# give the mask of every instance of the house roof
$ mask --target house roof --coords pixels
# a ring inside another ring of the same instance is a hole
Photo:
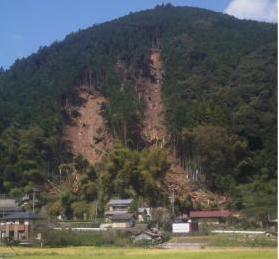
[[[14,212],[16,213],[12,213],[5,216],[0,219],[3,220],[8,220],[23,219],[27,219],[31,220],[40,219],[41,217],[31,212]]]
[[[111,205],[121,205],[125,206],[126,205],[130,205],[133,201],[133,199],[111,199],[108,204]]]
[[[190,218],[226,218],[230,216],[231,214],[231,212],[227,210],[212,210],[210,211],[191,211],[190,214]]]
[[[18,206],[16,202],[16,200],[12,199],[0,199],[0,209],[5,208],[17,208]]]
[[[133,214],[131,213],[125,213],[121,214],[116,214],[112,215],[112,220],[131,220],[133,218]]]

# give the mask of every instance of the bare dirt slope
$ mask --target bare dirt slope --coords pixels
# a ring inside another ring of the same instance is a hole
[[[150,58],[152,63],[151,72],[154,79],[153,80],[147,79],[139,83],[146,104],[145,117],[143,124],[143,128],[142,133],[144,138],[146,142],[153,146],[157,146],[163,147],[167,140],[168,134],[166,128],[164,124],[164,107],[161,94],[162,68],[160,58],[160,52],[156,50],[153,50]]]
[[[142,133],[145,140],[150,146],[150,148],[156,147],[163,148],[167,143],[169,139],[169,135],[164,122],[165,111],[163,102],[162,97],[162,93],[161,89],[162,85],[162,65],[160,57],[160,51],[152,49],[150,58],[151,62],[151,74],[154,79],[150,79],[142,80],[138,85],[138,89],[140,89],[146,104],[146,107],[143,125]],[[183,168],[179,164],[173,153],[169,152],[168,156],[168,160],[171,164],[171,168],[170,173],[166,176],[166,181],[169,191],[174,191],[178,195],[182,195],[190,192],[190,187],[191,183],[187,178],[187,174]]]
[[[107,131],[104,120],[101,114],[101,108],[102,104],[108,101],[99,93],[90,94],[88,91],[84,90],[80,90],[80,97],[86,100],[85,104],[78,109],[80,116],[75,119],[73,125],[68,127],[66,133],[66,138],[70,141],[72,145],[72,149],[74,154],[81,154],[88,160],[90,164],[94,165],[100,162],[106,152],[112,148],[112,138]]]

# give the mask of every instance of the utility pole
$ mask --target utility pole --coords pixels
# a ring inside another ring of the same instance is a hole
[[[33,193],[32,197],[33,195],[32,200],[32,210],[34,214],[35,210],[35,188],[33,188]]]
[[[172,212],[172,216],[174,216],[174,207],[175,197],[174,190],[172,190],[172,193],[169,197],[171,205]]]
[[[38,189],[37,188],[33,188],[32,203],[32,212],[35,213],[35,197],[36,199],[35,194],[37,190],[38,192]]]
[[[59,182],[61,185],[62,177],[61,179],[62,175],[62,170],[60,165],[59,167],[59,176],[60,174]]]

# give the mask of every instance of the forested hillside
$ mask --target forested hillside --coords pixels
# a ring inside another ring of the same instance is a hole
[[[230,16],[201,9],[163,5],[151,10],[136,13],[68,35],[62,42],[56,42],[48,47],[43,47],[29,57],[16,61],[10,69],[0,73],[0,192],[18,196],[31,191],[34,185],[49,192],[48,180],[62,188],[50,198],[41,193],[42,204],[51,200],[51,213],[55,214],[62,211],[68,215],[77,214],[87,206],[97,206],[101,212],[104,204],[111,196],[132,197],[147,200],[155,206],[169,203],[161,180],[169,171],[170,165],[166,158],[169,150],[174,153],[183,169],[190,175],[198,172],[198,185],[207,190],[230,196],[231,201],[228,206],[265,217],[276,210],[277,148],[277,58],[276,25],[250,21],[239,20]],[[102,113],[109,133],[117,143],[102,163],[92,166],[81,156],[73,155],[70,144],[65,139],[65,128],[80,116],[79,109],[86,101],[80,93],[80,88],[86,88],[89,93],[103,95],[108,101],[102,105]],[[165,125],[169,135],[168,142],[159,149],[149,150],[141,134],[146,110],[146,100],[138,94],[138,80],[156,80],[150,71],[152,66],[150,59],[151,49],[159,50],[162,64],[162,97],[165,109]],[[64,180],[69,179],[71,173],[79,175],[79,191],[71,189]],[[177,200],[177,209],[182,211],[193,206],[191,199]]]

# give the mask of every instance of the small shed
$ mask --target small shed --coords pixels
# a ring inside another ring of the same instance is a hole
[[[192,221],[201,222],[210,223],[214,224],[225,223],[227,220],[232,214],[229,210],[209,210],[205,211],[191,211],[190,213],[190,217]]]

